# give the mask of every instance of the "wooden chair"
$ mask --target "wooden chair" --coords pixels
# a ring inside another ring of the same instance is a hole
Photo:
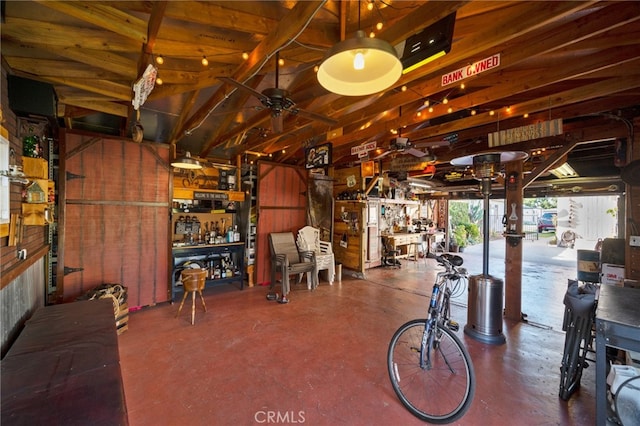
[[[320,270],[327,270],[327,279],[332,286],[335,278],[335,260],[331,244],[332,243],[320,240],[320,230],[311,226],[305,226],[298,231],[297,242],[299,249],[305,251],[313,251],[315,254],[318,274]]]
[[[284,302],[286,302],[286,297],[290,290],[290,283],[289,279],[290,275],[299,275],[303,273],[307,273],[307,279],[308,287],[312,289],[316,288],[318,284],[317,277],[317,267],[314,251],[299,251],[292,232],[284,232],[282,233],[269,233],[269,239],[271,254],[271,289],[273,290],[275,286],[277,273],[280,273],[282,285],[282,297]]]

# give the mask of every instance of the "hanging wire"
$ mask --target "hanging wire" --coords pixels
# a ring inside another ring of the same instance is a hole
[[[251,79],[257,75],[262,68],[274,55],[287,47],[295,41],[308,26],[318,12],[325,4],[327,0],[323,0],[318,6],[295,36],[290,39],[289,41],[273,52],[265,56],[265,57],[261,64],[256,69],[256,71],[246,78],[242,83],[245,84]],[[190,135],[202,125],[209,117],[215,109],[227,100],[235,91],[240,89],[234,87],[229,93],[226,93],[224,97],[209,110],[202,120],[190,129],[185,130],[185,134]]]

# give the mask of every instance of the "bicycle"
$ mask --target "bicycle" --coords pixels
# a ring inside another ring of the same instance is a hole
[[[463,260],[460,256],[447,254],[438,255],[431,254],[427,256],[436,260],[446,270],[437,273],[431,296],[427,319],[414,319],[402,325],[394,334],[389,345],[387,357],[387,366],[393,389],[404,406],[414,415],[424,421],[439,424],[450,423],[462,417],[470,407],[475,391],[476,382],[474,368],[468,351],[456,334],[459,329],[458,323],[450,319],[450,299],[459,295],[465,290],[468,277],[466,269],[461,267]]]

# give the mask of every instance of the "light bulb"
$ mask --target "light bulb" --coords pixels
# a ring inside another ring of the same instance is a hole
[[[163,83],[163,80],[159,77],[157,77],[155,83],[155,84],[160,85],[164,84]]]
[[[383,28],[383,24],[382,22],[378,22],[376,25],[376,29],[379,31]]]
[[[365,63],[364,56],[362,52],[357,52],[354,58],[354,60],[353,65],[355,70],[360,70],[364,69],[365,65]]]
[[[164,59],[163,59],[162,55],[160,55],[156,57],[156,63],[160,65],[162,65],[164,63]]]
[[[367,4],[367,8],[369,11],[373,10],[374,5],[373,1],[371,1]]]
[[[204,66],[208,66],[208,64],[209,64],[207,59],[204,55],[201,61],[202,65]]]
[[[242,54],[242,58],[245,60],[247,60],[249,58],[249,54],[247,52],[243,52]]]

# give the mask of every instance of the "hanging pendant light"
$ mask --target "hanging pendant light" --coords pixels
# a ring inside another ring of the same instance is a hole
[[[185,169],[202,169],[202,166],[198,160],[194,158],[192,158],[190,152],[187,151],[184,156],[176,158],[176,160],[171,163],[171,166],[178,168]]]
[[[320,66],[317,75],[319,83],[330,92],[346,96],[359,96],[368,95],[382,91],[393,85],[400,77],[402,73],[402,65],[393,46],[383,40],[367,37],[364,31],[358,30],[353,38],[346,39],[333,46],[328,52]]]

